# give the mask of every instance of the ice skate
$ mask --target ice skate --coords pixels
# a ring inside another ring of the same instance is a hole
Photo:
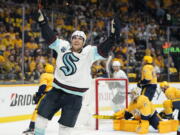
[[[28,129],[24,131],[23,131],[22,135],[34,135],[34,129],[29,129],[31,128]]]

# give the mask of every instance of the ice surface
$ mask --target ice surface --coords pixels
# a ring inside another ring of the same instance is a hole
[[[112,125],[109,123],[103,123],[105,124],[101,125],[100,130],[97,131],[92,129],[85,129],[78,127],[74,128],[73,134],[71,135],[138,135],[135,133],[129,132],[113,131],[112,129]],[[27,120],[25,121],[14,122],[8,123],[1,123],[0,126],[0,135],[21,135],[24,130],[28,128],[29,124],[29,120]],[[58,125],[57,120],[58,122],[58,117],[54,117],[52,121],[49,122],[48,127],[46,131],[46,135],[58,135]],[[157,133],[157,131],[151,128],[150,129],[150,133],[146,134],[149,135],[176,135],[176,132],[173,132],[165,134],[161,134]]]

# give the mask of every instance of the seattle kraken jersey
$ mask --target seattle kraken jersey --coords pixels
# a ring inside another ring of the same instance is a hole
[[[52,43],[49,47],[57,52],[56,66],[54,78],[53,87],[60,89],[68,93],[82,96],[85,91],[88,90],[89,87],[91,82],[91,66],[94,61],[99,59],[102,58],[97,52],[97,47],[89,45],[83,48],[81,52],[79,53],[73,52],[72,53],[70,44],[68,41],[60,39],[56,39],[56,41]]]

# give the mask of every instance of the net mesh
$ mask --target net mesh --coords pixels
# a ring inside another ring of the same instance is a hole
[[[128,102],[126,101],[128,100],[127,97],[128,92],[127,87],[127,80],[125,79],[98,79],[100,80],[96,80],[96,114],[101,115],[112,115],[119,110],[125,108]],[[98,128],[99,128],[103,127],[101,125],[100,127],[101,123],[108,123],[113,121],[110,120],[98,120],[97,123]]]

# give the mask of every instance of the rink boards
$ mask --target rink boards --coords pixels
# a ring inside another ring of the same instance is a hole
[[[0,123],[10,122],[23,120],[30,119],[32,113],[35,107],[35,105],[33,101],[33,95],[38,89],[38,85],[29,84],[27,85],[0,85],[0,109]],[[166,99],[165,95],[161,92],[159,97],[158,98],[158,93],[156,93],[154,98],[153,99],[153,103],[154,103],[156,107],[161,107],[162,102]],[[170,83],[170,86],[172,86],[180,89],[180,83]],[[130,83],[129,86],[129,90],[131,90],[131,88],[136,87],[136,83]],[[159,85],[158,86],[157,91],[160,92]],[[55,115],[59,115],[60,114],[59,112]],[[108,111],[106,108],[104,111]],[[109,107],[107,106],[107,108],[111,108]]]

